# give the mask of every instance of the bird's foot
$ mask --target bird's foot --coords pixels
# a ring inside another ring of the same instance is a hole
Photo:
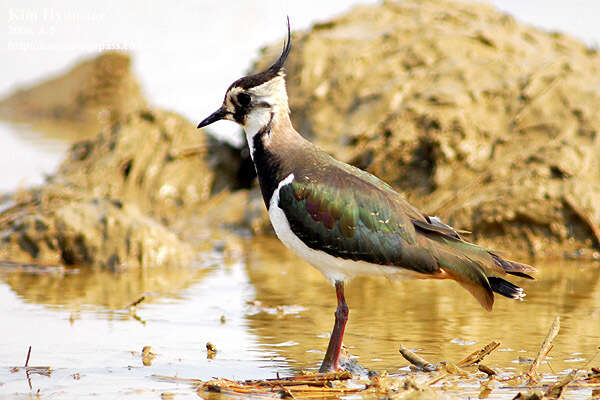
[[[366,376],[370,377],[379,375],[376,371],[371,370],[359,364],[356,360],[351,358],[345,354],[341,354],[339,361],[339,366],[340,370],[345,370],[349,372],[353,375]]]
[[[361,365],[346,352],[343,348],[336,363],[332,363],[329,365],[322,365],[319,372],[324,373],[331,372],[348,371],[353,375],[366,376],[370,377],[378,375],[377,371],[370,370],[366,368]]]

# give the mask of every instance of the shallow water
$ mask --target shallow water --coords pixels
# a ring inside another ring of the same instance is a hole
[[[162,393],[175,393],[180,398],[197,395],[189,384],[160,380],[158,376],[207,379],[218,376],[235,379],[262,378],[290,375],[302,369],[317,369],[334,319],[335,297],[333,289],[318,272],[289,253],[277,240],[270,238],[240,239],[239,251],[234,254],[210,253],[202,265],[188,268],[125,272],[120,274],[87,270],[34,273],[4,266],[0,270],[0,393],[25,398],[39,390],[42,397],[79,398],[131,397],[156,398]],[[468,293],[452,282],[404,281],[393,283],[377,278],[356,279],[347,286],[346,295],[350,308],[350,317],[344,343],[364,367],[393,374],[406,374],[408,364],[398,352],[400,342],[434,363],[443,360],[456,362],[492,340],[499,340],[502,347],[486,359],[486,364],[507,373],[520,371],[529,365],[519,360],[533,358],[554,317],[560,314],[562,328],[554,343],[550,362],[540,369],[547,380],[585,365],[596,354],[600,339],[600,268],[596,265],[559,261],[539,263],[540,271],[535,282],[521,281],[528,294],[524,303],[499,298],[492,313],[486,313]],[[23,369],[12,373],[11,368],[24,365],[28,346],[33,346],[29,366],[51,366],[50,376],[31,374],[28,380]],[[142,346],[151,346],[156,356],[151,365],[144,367],[141,355]],[[518,389],[499,389],[490,397],[511,398]],[[208,359],[205,347],[208,340],[217,347],[216,357]],[[147,298],[131,313],[127,306],[142,295]],[[464,387],[464,394],[477,394],[477,387]],[[571,391],[566,396],[589,395],[586,391]]]

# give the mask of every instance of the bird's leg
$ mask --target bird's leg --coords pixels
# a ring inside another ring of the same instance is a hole
[[[346,303],[344,295],[344,285],[342,281],[336,281],[335,284],[337,300],[337,308],[335,314],[335,321],[333,330],[330,339],[326,354],[320,368],[319,372],[328,372],[337,371],[340,369],[339,362],[343,336],[348,318],[349,309]]]

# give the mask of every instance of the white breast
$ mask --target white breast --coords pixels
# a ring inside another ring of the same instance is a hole
[[[392,278],[423,278],[423,275],[407,269],[394,266],[383,266],[366,262],[344,259],[330,255],[322,251],[311,249],[305,244],[293,233],[283,210],[278,206],[280,189],[284,186],[290,184],[295,176],[292,173],[280,182],[277,188],[272,195],[269,205],[269,216],[275,231],[279,239],[291,250],[323,273],[327,279],[333,283],[336,281],[346,281],[351,279],[356,276],[365,275],[383,275]]]

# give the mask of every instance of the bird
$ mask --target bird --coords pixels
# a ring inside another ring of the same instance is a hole
[[[349,310],[344,294],[344,284],[356,276],[381,275],[391,278],[436,279],[454,280],[472,294],[487,311],[492,311],[495,293],[521,301],[525,295],[523,289],[503,278],[509,275],[531,279],[535,267],[503,258],[499,253],[466,241],[456,229],[419,210],[389,185],[372,174],[337,160],[306,139],[294,129],[290,118],[284,65],[291,50],[291,30],[288,16],[287,35],[281,55],[272,65],[262,72],[242,77],[229,85],[221,106],[197,125],[200,129],[220,120],[234,121],[243,128],[269,217],[277,237],[294,253],[319,270],[335,287],[337,302],[334,325],[319,372],[341,371],[341,347]]]

